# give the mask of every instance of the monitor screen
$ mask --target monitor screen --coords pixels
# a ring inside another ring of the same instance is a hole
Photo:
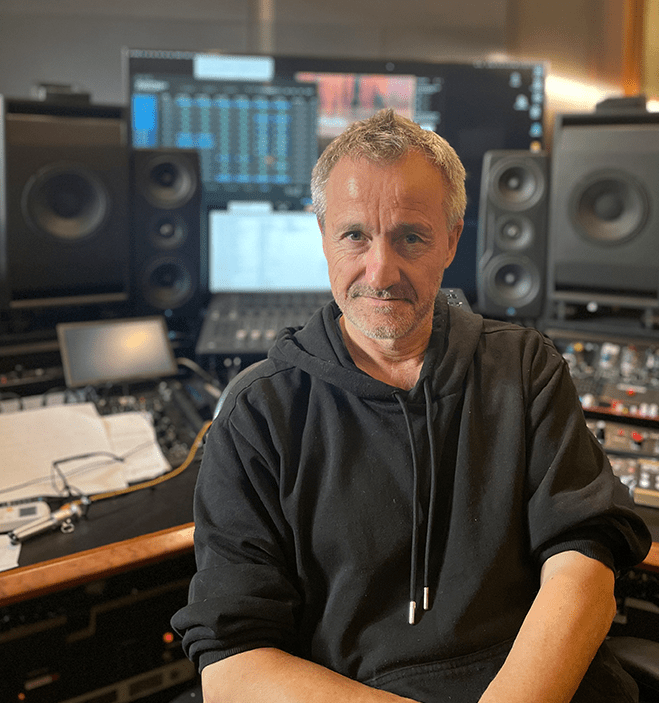
[[[309,202],[309,176],[317,157],[316,140],[317,99],[315,85],[276,76],[274,58],[268,57],[130,51],[128,55],[131,145],[135,148],[197,148],[200,155],[201,177],[209,207],[224,207],[229,200],[259,198],[286,203],[287,207],[298,207]]]
[[[445,273],[443,286],[461,288],[472,302],[476,296],[478,204],[484,152],[495,149],[543,149],[545,65],[526,62],[496,63],[485,61],[463,63],[273,56],[242,56],[185,52],[127,50],[124,56],[129,95],[131,142],[134,148],[197,148],[201,156],[202,178],[209,216],[210,281],[226,280],[227,260],[234,267],[248,267],[229,278],[243,282],[254,278],[255,261],[213,256],[213,252],[237,248],[227,241],[235,234],[235,218],[228,213],[237,204],[266,202],[270,208],[272,232],[281,231],[281,212],[310,211],[310,174],[317,157],[329,142],[354,120],[364,118],[387,106],[445,137],[455,148],[466,167],[468,204],[464,230],[455,260]],[[275,278],[285,286],[298,287],[293,279],[298,267],[290,265]],[[316,231],[310,227],[308,238],[299,237],[298,246],[316,247],[315,258],[319,245]],[[265,213],[256,228],[265,237],[269,224]],[[224,272],[213,271],[213,266],[222,263]],[[256,241],[252,221],[250,241]],[[287,285],[281,277],[292,276]]]
[[[320,230],[314,213],[299,210],[283,211],[272,211],[267,203],[241,201],[236,203],[230,203],[226,210],[215,209],[209,212],[209,288],[212,293],[267,291],[278,292],[329,291],[330,287],[327,266],[322,250]]]
[[[140,318],[117,319],[87,322],[61,323],[56,326],[66,385],[71,388],[103,384],[155,379],[175,375],[177,371],[177,364],[168,336],[167,326],[162,315]]]

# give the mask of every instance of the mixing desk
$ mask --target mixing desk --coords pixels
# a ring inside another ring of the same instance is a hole
[[[265,354],[274,342],[278,331],[285,327],[293,327],[305,324],[315,311],[331,299],[330,292],[320,293],[261,293],[215,294],[208,307],[196,348],[196,354]]]

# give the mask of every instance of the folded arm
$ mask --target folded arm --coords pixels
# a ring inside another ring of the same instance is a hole
[[[614,594],[614,573],[600,562],[572,550],[551,556],[543,565],[540,590],[519,632],[512,649],[502,668],[483,695],[480,703],[513,703],[533,701],[537,703],[566,703],[571,700],[595,654],[609,631],[616,609]]]
[[[339,701],[347,703],[415,703],[409,699],[366,686],[314,663],[293,656],[275,648],[260,648],[232,656],[205,667],[202,672],[203,703],[252,703],[256,701],[267,701],[271,703],[335,703]]]
[[[483,695],[480,703],[569,703],[594,656],[609,630],[616,608],[614,596],[614,575],[605,564],[570,550],[550,557],[542,568],[540,590],[519,632],[512,649],[503,666]],[[366,686],[323,667],[273,648],[260,648],[232,656],[205,667],[202,673],[203,694],[205,703],[251,703],[255,700],[267,700],[272,703],[333,703],[338,700],[354,703],[413,703],[409,699]]]

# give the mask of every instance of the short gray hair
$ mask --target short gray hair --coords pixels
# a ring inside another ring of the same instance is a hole
[[[314,211],[322,227],[325,223],[326,207],[326,187],[332,169],[341,158],[359,159],[364,158],[375,163],[389,164],[397,161],[411,152],[418,152],[437,168],[443,177],[447,190],[444,205],[448,231],[453,230],[459,220],[464,217],[466,207],[465,170],[456,152],[445,139],[433,132],[422,128],[414,122],[396,113],[391,109],[384,109],[367,119],[355,122],[329,144],[318,160],[312,172],[311,191]]]

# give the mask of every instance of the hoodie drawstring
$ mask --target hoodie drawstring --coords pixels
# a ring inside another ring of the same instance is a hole
[[[431,536],[433,532],[435,509],[436,481],[438,468],[436,465],[436,451],[435,438],[433,430],[432,405],[430,382],[426,377],[424,384],[424,392],[426,404],[426,424],[429,441],[430,451],[430,491],[428,501],[428,511],[424,558],[423,607],[426,611],[430,609],[430,595],[429,580]]]
[[[395,396],[402,410],[406,423],[411,446],[413,473],[413,496],[412,501],[413,515],[412,538],[410,562],[410,585],[408,622],[412,625],[415,623],[415,617],[417,604],[416,602],[418,534],[419,474],[416,447],[408,408],[400,393],[395,393]]]
[[[420,485],[418,457],[409,410],[402,395],[398,392],[394,394],[402,410],[406,424],[411,447],[413,475],[413,504],[411,553],[410,558],[410,588],[408,621],[410,625],[414,625],[416,621],[417,572],[419,531],[419,519]],[[423,610],[430,610],[429,569],[431,549],[430,545],[435,512],[436,468],[436,449],[433,428],[431,391],[429,378],[424,380],[424,391],[426,410],[426,425],[430,448],[430,490],[428,498],[427,523],[425,545],[423,583]]]

